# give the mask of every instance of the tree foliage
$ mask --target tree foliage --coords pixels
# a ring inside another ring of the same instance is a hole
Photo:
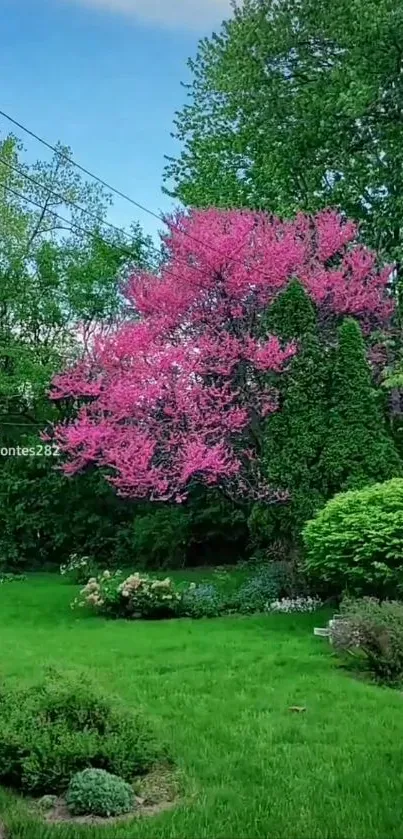
[[[332,387],[331,402],[328,421],[329,425],[326,444],[320,466],[326,481],[328,498],[335,493],[352,488],[359,488],[372,481],[386,480],[401,474],[401,463],[392,439],[386,426],[379,395],[373,385],[370,368],[366,356],[364,340],[358,323],[353,318],[346,318],[340,328],[338,344],[335,356],[332,377]]]
[[[40,433],[50,422],[73,416],[75,407],[66,400],[56,405],[48,400],[48,391],[52,377],[59,367],[80,357],[96,324],[124,316],[120,284],[134,264],[143,265],[149,262],[149,242],[136,225],[128,236],[104,227],[110,197],[98,186],[84,182],[64,156],[70,151],[62,146],[50,161],[26,165],[22,146],[11,136],[0,142],[0,561],[14,567],[23,566],[39,567],[43,564],[62,561],[70,551],[86,547],[89,552],[105,556],[127,512],[122,502],[119,508],[109,487],[97,478],[86,477],[68,484],[60,473],[54,472],[58,457],[45,455]]]
[[[297,544],[302,526],[325,501],[325,483],[320,461],[327,434],[329,379],[329,349],[320,338],[315,309],[299,281],[293,281],[284,293],[280,295],[269,312],[268,324],[280,338],[297,341],[298,352],[291,362],[289,372],[277,383],[281,394],[280,410],[265,424],[262,447],[262,461],[268,482],[289,494],[288,503],[271,509],[256,505],[252,511],[249,522],[252,537],[258,546],[279,540],[283,543]]]
[[[8,438],[13,426],[18,438],[19,423],[37,425],[57,416],[49,404],[46,393],[53,373],[80,353],[96,323],[116,319],[122,308],[119,284],[126,271],[135,264],[146,265],[149,243],[138,227],[134,227],[128,239],[119,232],[106,233],[103,227],[109,198],[100,186],[84,182],[71,164],[57,153],[50,162],[39,162],[30,167],[22,161],[22,147],[11,136],[0,143],[0,420],[8,423]],[[65,155],[69,150],[61,146],[58,151]]]
[[[200,42],[196,58],[190,61],[191,79],[188,89],[189,101],[175,119],[175,135],[183,147],[178,158],[169,160],[165,175],[167,188],[187,205],[258,208],[290,217],[298,210],[314,212],[323,207],[338,207],[350,217],[361,222],[364,239],[389,259],[401,261],[403,203],[403,150],[401,140],[403,104],[403,6],[395,0],[287,0],[243,0],[217,34]]]
[[[98,334],[83,361],[54,380],[54,399],[75,398],[83,402],[77,421],[57,429],[56,439],[69,456],[67,471],[73,473],[94,463],[106,465],[113,471],[110,479],[122,493],[135,497],[183,501],[194,484],[219,485],[232,496],[273,500],[279,497],[262,475],[256,452],[260,454],[262,422],[276,406],[275,395],[267,384],[267,373],[280,372],[297,350],[293,342],[284,342],[274,335],[261,336],[267,308],[295,274],[322,312],[353,313],[368,323],[389,318],[392,307],[388,294],[389,268],[378,270],[374,253],[354,244],[355,227],[331,212],[323,212],[315,218],[300,215],[292,222],[283,222],[266,214],[210,211],[178,215],[171,223],[171,233],[165,242],[169,258],[158,274],[136,271],[125,292],[140,320],[120,326],[110,335]]]

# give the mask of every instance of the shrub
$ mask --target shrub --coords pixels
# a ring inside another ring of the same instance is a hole
[[[357,653],[363,662],[373,675],[382,682],[392,684],[403,680],[403,604],[391,601],[380,602],[372,598],[364,598],[360,600],[345,600],[340,607],[341,620],[335,621],[331,627],[331,640],[336,650],[343,653]]]
[[[144,774],[155,761],[158,753],[157,747],[148,726],[141,716],[123,708],[90,686],[84,678],[63,679],[56,675],[50,675],[39,685],[23,690],[3,689],[0,704],[0,782],[29,794],[57,794],[66,789],[72,775],[76,772],[90,767],[104,769],[129,780],[136,775]]]
[[[303,537],[306,549],[305,569],[310,578],[326,592],[340,594],[343,590],[355,595],[372,595],[382,597],[395,597],[402,583],[403,573],[403,479],[393,479],[387,482],[340,494],[332,499],[304,528]]]
[[[194,619],[206,617],[216,617],[223,613],[225,609],[225,601],[224,597],[219,591],[215,585],[206,583],[199,584],[191,583],[187,589],[182,594],[180,606],[180,614]]]
[[[70,782],[66,796],[66,801],[69,811],[74,815],[95,815],[103,817],[116,816],[130,812],[134,806],[134,795],[132,787],[121,778],[100,769],[87,769],[74,775]]]
[[[7,573],[1,573],[0,571],[0,584],[12,582],[19,582],[24,581],[27,579],[25,575],[21,574]]]
[[[236,611],[243,613],[251,613],[262,612],[266,609],[267,604],[277,599],[283,594],[288,593],[290,581],[290,570],[287,563],[278,562],[274,562],[262,568],[252,577],[243,584],[235,594],[233,606]]]
[[[125,528],[123,540],[121,538],[119,556],[122,563],[129,557],[136,558],[137,567],[156,568],[170,568],[183,567],[186,563],[187,550],[191,537],[191,520],[188,510],[180,506],[168,505],[149,509],[142,514],[134,517],[130,527]]]
[[[86,584],[91,577],[98,573],[97,567],[94,561],[87,556],[79,556],[75,553],[70,555],[68,562],[60,566],[60,574],[66,578],[68,582],[80,585]]]
[[[156,580],[144,574],[135,573],[125,578],[121,571],[113,572],[105,571],[96,578],[92,578],[82,590],[79,597],[72,605],[88,606],[112,617],[152,619],[167,619],[176,615],[181,598],[180,593],[176,590],[174,582],[168,577],[163,580]]]

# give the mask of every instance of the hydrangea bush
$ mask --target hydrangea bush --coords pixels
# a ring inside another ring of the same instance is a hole
[[[177,614],[181,596],[177,590],[173,581],[168,577],[163,580],[154,579],[146,574],[135,573],[127,577],[119,570],[112,573],[106,570],[97,577],[92,577],[81,591],[73,606],[87,606],[113,617],[152,619],[164,619],[172,617]]]
[[[0,584],[15,582],[22,582],[26,580],[27,579],[26,575],[21,574],[7,573],[1,573],[0,571]]]
[[[93,576],[97,573],[97,567],[93,560],[87,556],[80,556],[75,553],[70,555],[68,562],[60,566],[60,574],[66,578],[69,582],[77,584],[85,584]]]

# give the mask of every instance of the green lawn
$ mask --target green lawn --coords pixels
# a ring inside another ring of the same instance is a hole
[[[109,622],[70,611],[69,604],[76,591],[55,577],[37,576],[26,582],[0,586],[1,673],[15,680],[36,681],[45,665],[85,668],[104,687],[122,696],[130,706],[145,708],[164,737],[184,774],[189,795],[176,809],[155,818],[110,828],[45,827],[31,820],[23,806],[5,792],[0,794],[0,817],[6,826],[8,839],[64,839],[112,837],[116,839],[403,839],[403,700],[401,694],[356,680],[339,670],[327,642],[313,637],[312,626],[324,623],[328,615],[247,617],[195,622],[141,623]],[[290,713],[291,705],[306,706],[306,713]]]

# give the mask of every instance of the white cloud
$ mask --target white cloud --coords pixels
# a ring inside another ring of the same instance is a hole
[[[189,28],[201,31],[218,24],[231,13],[231,0],[73,0],[83,5],[129,16],[138,21],[160,25],[166,27]]]

